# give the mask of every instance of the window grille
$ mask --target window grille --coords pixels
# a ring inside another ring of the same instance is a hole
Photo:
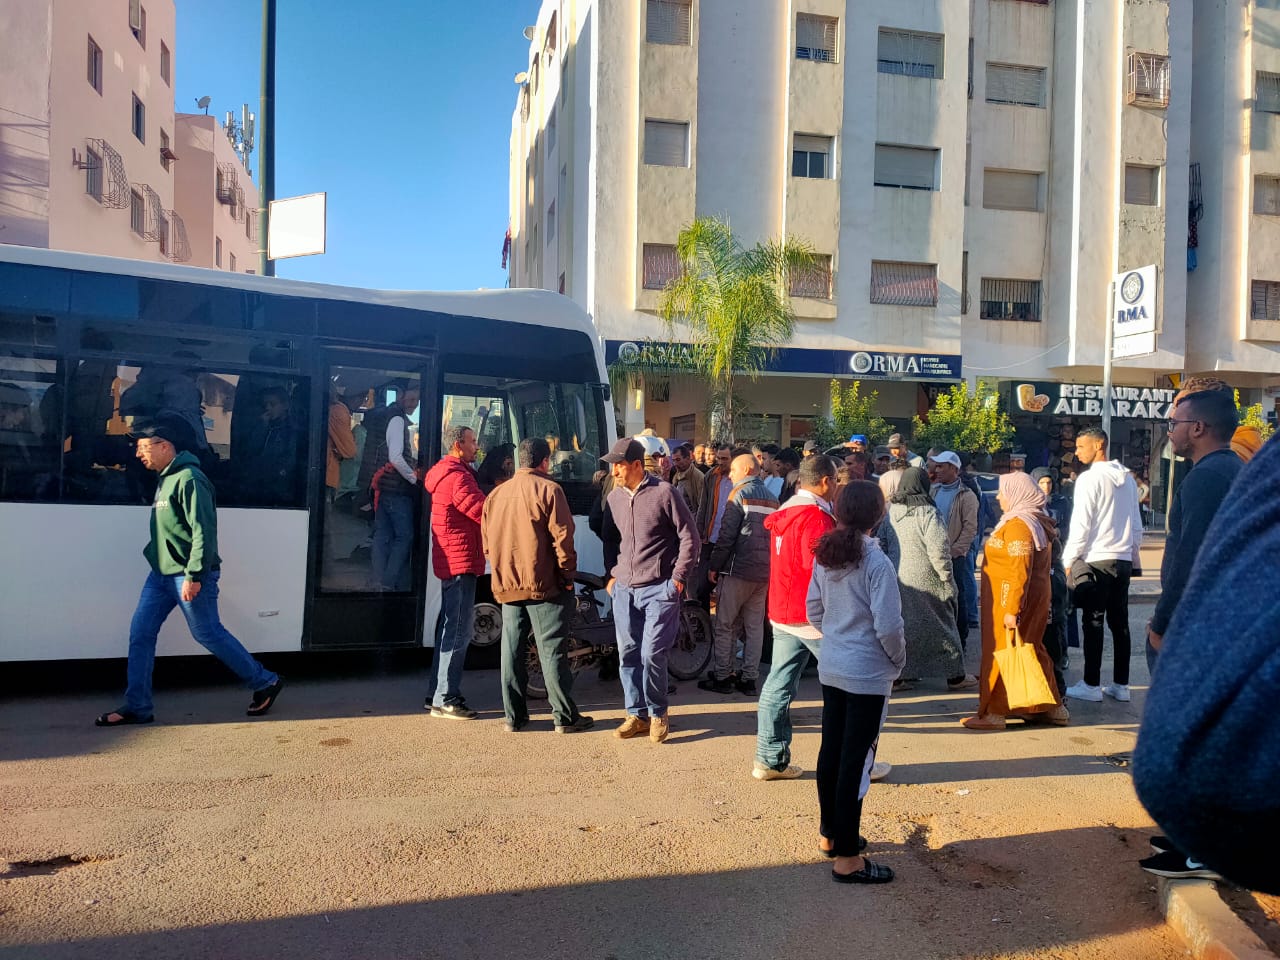
[[[1251,319],[1276,321],[1280,319],[1280,282],[1253,280],[1251,302],[1252,300]]]
[[[833,63],[837,63],[838,19],[808,14],[798,14],[796,24],[796,59]]]
[[[1041,318],[1041,282],[1037,281],[983,278],[981,282],[980,303],[980,319],[1038,322]]]
[[[91,146],[86,149],[85,171],[86,175],[86,193],[99,203],[103,203],[103,156]]]
[[[649,43],[680,45],[691,45],[692,0],[647,0],[646,13],[646,38]]]
[[[170,224],[168,219],[162,211],[157,219],[155,233],[161,255],[168,258],[170,254]]]
[[[873,176],[875,185],[920,190],[936,190],[937,149],[876,144]]]
[[[1154,206],[1159,205],[1159,167],[1125,164],[1124,202],[1128,204]]]
[[[1156,54],[1135,52],[1129,55],[1128,67],[1127,102],[1131,104],[1162,106],[1167,106],[1169,99],[1169,78],[1170,62],[1168,57]]]
[[[792,271],[789,276],[788,290],[790,297],[805,297],[826,300],[832,299],[832,257],[828,255],[814,255],[812,265]]]
[[[167,222],[160,198],[156,191],[146,183],[134,184],[135,206],[131,208],[131,228],[145,240],[156,242],[161,240],[162,233],[167,232]],[[135,219],[140,222],[140,226],[134,226]],[[136,209],[140,206],[141,210]]]
[[[1280,113],[1280,74],[1258,71],[1256,77],[1255,110],[1268,113]]]
[[[146,218],[144,201],[142,195],[136,190],[130,190],[130,225],[133,232],[141,236],[145,229]]]
[[[900,262],[872,261],[870,303],[903,306],[936,306],[938,301],[937,268],[935,264]]]
[[[986,169],[984,173],[983,196],[983,206],[988,209],[1007,210],[1038,211],[1040,207],[1040,186],[1041,174],[1037,173]]]
[[[168,210],[167,214],[170,230],[170,244],[169,257],[176,262],[188,262],[191,258],[191,249],[183,218],[174,210]]]
[[[942,35],[881,28],[878,37],[878,72],[882,73],[940,80],[943,76],[943,60],[944,44]]]
[[[688,123],[645,120],[644,163],[648,165],[659,165],[685,167],[689,166],[688,153]]]
[[[792,176],[827,179],[834,177],[832,159],[832,138],[796,134],[794,139]]]
[[[986,74],[986,101],[990,103],[1045,107],[1045,68],[988,63]]]
[[[88,159],[92,161],[92,154],[96,154],[100,159],[101,178],[102,182],[100,196],[95,196],[103,206],[115,209],[125,209],[131,206],[131,193],[122,158],[107,141],[99,138],[91,138],[86,141],[87,151],[90,155]]]
[[[1270,176],[1256,176],[1255,181],[1253,213],[1261,215],[1280,216],[1280,177]]]
[[[658,244],[644,244],[642,252],[643,265],[642,284],[644,289],[661,290],[680,274],[680,262],[674,245]]]

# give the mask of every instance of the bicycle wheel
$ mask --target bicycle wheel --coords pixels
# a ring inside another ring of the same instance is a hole
[[[668,655],[668,672],[679,680],[691,680],[701,675],[712,657],[714,633],[712,617],[698,602],[688,601],[682,605],[678,635]]]

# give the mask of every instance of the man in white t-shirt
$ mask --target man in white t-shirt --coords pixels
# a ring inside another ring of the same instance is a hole
[[[1076,455],[1079,462],[1089,468],[1075,482],[1069,537],[1063,551],[1063,562],[1075,604],[1083,613],[1084,674],[1082,681],[1067,688],[1066,697],[1101,703],[1105,694],[1125,703],[1130,700],[1129,681],[1130,641],[1128,599],[1131,575],[1140,572],[1140,549],[1143,529],[1137,486],[1131,473],[1119,461],[1107,460],[1108,436],[1101,428],[1087,428],[1076,437]],[[1114,650],[1113,683],[1102,688],[1100,676],[1104,637],[1103,620],[1111,630]]]

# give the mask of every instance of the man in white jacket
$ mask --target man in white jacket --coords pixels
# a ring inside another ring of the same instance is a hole
[[[1128,686],[1130,653],[1128,597],[1131,576],[1140,566],[1140,549],[1143,529],[1137,486],[1131,473],[1118,461],[1107,459],[1108,436],[1099,428],[1087,428],[1076,438],[1076,457],[1087,469],[1075,482],[1070,531],[1062,557],[1075,604],[1083,613],[1084,672],[1082,681],[1066,689],[1067,698],[1101,702],[1105,694],[1125,703],[1131,699]],[[1101,686],[1104,617],[1112,633],[1114,651],[1113,684]]]

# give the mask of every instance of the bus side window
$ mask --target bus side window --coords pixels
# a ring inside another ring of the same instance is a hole
[[[56,383],[57,361],[0,355],[0,500],[56,500],[58,492],[57,466],[61,392]]]

